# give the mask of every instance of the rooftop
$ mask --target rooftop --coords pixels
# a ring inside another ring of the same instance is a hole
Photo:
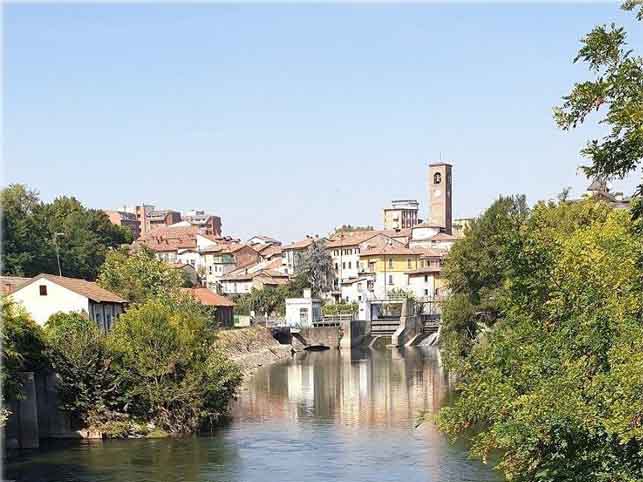
[[[31,284],[39,280],[44,279],[56,284],[96,302],[128,303],[127,301],[116,294],[101,287],[97,283],[75,278],[62,277],[43,273],[33,278],[29,281],[19,286],[15,291],[22,289]]]

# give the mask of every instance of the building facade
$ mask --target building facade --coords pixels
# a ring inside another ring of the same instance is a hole
[[[391,207],[383,209],[384,219],[384,230],[390,230],[410,228],[418,224],[418,220],[419,204],[417,200],[393,200]]]
[[[137,218],[136,214],[125,211],[107,210],[103,210],[109,218],[111,223],[115,225],[122,226],[130,230],[132,234],[134,240],[138,239],[141,233],[139,220]]]

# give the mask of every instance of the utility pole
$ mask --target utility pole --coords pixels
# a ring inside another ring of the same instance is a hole
[[[53,239],[55,247],[57,262],[59,274],[62,278],[61,263],[60,265],[59,250],[57,240],[58,236],[64,236],[64,233],[56,232],[58,233],[54,233]]]

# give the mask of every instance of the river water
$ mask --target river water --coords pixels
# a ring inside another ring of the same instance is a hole
[[[40,449],[10,461],[5,467],[7,479],[33,482],[90,481],[162,482],[169,481],[267,482],[378,481],[427,481],[454,482],[503,480],[490,467],[469,459],[463,445],[450,445],[429,421],[417,426],[417,415],[422,409],[433,413],[448,400],[448,382],[441,369],[437,350],[416,348],[404,351],[394,350],[332,351],[298,354],[294,359],[262,368],[249,380],[232,408],[232,421],[212,435],[177,439],[105,441],[87,444],[52,442]]]

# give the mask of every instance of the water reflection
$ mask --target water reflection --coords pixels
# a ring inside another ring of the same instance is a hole
[[[28,481],[133,481],[232,481],[247,482],[262,481],[306,482],[339,481],[482,481],[499,480],[499,476],[488,467],[469,459],[463,447],[450,445],[430,422],[415,428],[417,414],[422,410],[434,412],[445,402],[448,395],[448,381],[440,367],[439,353],[435,350],[402,350],[305,353],[297,355],[295,359],[263,368],[248,382],[234,406],[232,423],[212,435],[176,440],[145,440],[115,441],[93,444],[61,444],[57,441],[50,447],[24,456],[8,464],[7,478]]]
[[[416,349],[402,351],[395,349],[387,351],[368,350],[336,351],[317,353],[301,353],[284,365],[274,365],[258,372],[233,410],[235,417],[247,420],[284,419],[291,423],[309,420],[329,420],[341,427],[372,426],[395,427],[415,425],[417,414],[422,410],[434,412],[440,408],[448,393],[448,380],[440,368],[439,351]]]

